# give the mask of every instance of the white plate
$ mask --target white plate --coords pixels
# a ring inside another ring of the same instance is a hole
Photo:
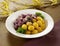
[[[16,36],[24,38],[35,38],[43,36],[47,34],[51,31],[54,26],[54,22],[51,16],[48,14],[42,11],[34,9],[25,9],[27,10],[22,10],[12,13],[7,19],[5,25],[6,23],[6,28],[7,28],[9,32]],[[43,32],[31,35],[21,34],[22,33],[17,33],[14,28],[13,25],[14,20],[16,20],[18,16],[20,16],[22,14],[35,14],[37,12],[43,13],[42,14],[44,17],[46,21],[47,19],[47,27],[46,28]]]

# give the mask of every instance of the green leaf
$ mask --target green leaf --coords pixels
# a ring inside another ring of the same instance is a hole
[[[44,16],[39,12],[36,12],[36,15],[42,17],[44,20]]]
[[[24,33],[27,31],[25,30],[20,27],[18,27],[17,32],[25,34]]]

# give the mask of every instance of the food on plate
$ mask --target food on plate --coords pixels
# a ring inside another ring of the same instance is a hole
[[[35,14],[20,14],[22,15],[18,17],[14,22],[14,29],[19,33],[26,34],[30,34],[28,35],[32,34],[36,34],[42,32],[46,27],[46,25],[44,17],[40,12],[36,12]]]
[[[26,34],[31,34],[31,31],[26,31]]]
[[[38,30],[34,30],[33,29],[32,34],[34,34],[38,33]]]
[[[34,30],[34,26],[30,25],[32,26],[28,26],[28,30],[33,31]]]
[[[38,28],[39,26],[37,22],[34,22],[33,25],[35,28]]]
[[[32,25],[32,22],[27,22],[26,24],[27,26]]]
[[[22,28],[26,30],[27,29],[27,25],[25,23],[24,25],[23,23]]]

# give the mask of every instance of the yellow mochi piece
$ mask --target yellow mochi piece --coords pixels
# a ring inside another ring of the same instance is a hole
[[[38,15],[37,20],[40,20],[43,24],[44,22],[44,20],[40,17]]]
[[[26,31],[26,34],[31,34],[31,32],[30,31]]]
[[[34,34],[38,33],[38,30],[34,30],[33,29],[32,34]]]
[[[27,22],[26,24],[27,26],[32,25],[32,22]]]
[[[41,21],[37,21],[38,25],[41,26],[43,25]]]
[[[38,23],[34,22],[33,25],[35,28],[38,28],[39,24],[38,26]]]
[[[25,23],[24,25],[23,23],[22,28],[26,30],[27,29],[27,25]]]
[[[33,22],[36,22],[36,19],[33,19]]]
[[[43,31],[41,27],[39,27],[37,28],[38,32],[39,32]]]
[[[34,26],[30,25],[29,27],[28,25],[28,30],[32,31],[33,29],[34,31]]]

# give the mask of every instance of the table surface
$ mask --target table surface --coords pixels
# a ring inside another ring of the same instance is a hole
[[[27,43],[27,39],[19,38],[13,35],[8,32],[5,26],[5,19],[4,21],[0,21],[0,46],[22,46],[26,41]],[[42,9],[44,11],[51,15],[54,20],[54,23],[60,20],[60,5],[58,6],[53,8],[51,7],[46,8]]]

